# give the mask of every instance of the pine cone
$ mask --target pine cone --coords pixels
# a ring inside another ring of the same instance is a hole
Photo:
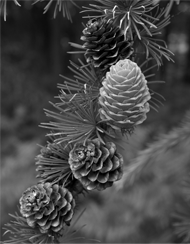
[[[99,139],[95,139],[93,140],[87,140],[85,145],[79,142],[75,144],[69,155],[69,163],[72,170],[75,178],[78,179],[87,190],[92,190],[96,189],[99,190],[103,190],[108,187],[112,186],[113,182],[121,179],[123,171],[122,169],[123,161],[123,157],[118,153],[117,153],[115,144],[111,142],[107,142],[105,145],[101,143]]]
[[[113,128],[118,129],[124,132],[133,129],[134,126],[139,124],[143,122],[146,118],[146,114],[149,110],[149,103],[147,102],[151,97],[147,86],[147,82],[143,74],[137,64],[128,59],[125,59],[118,62],[110,68],[110,72],[107,72],[106,77],[102,83],[103,87],[100,88],[100,93],[99,102],[101,106],[100,110],[100,116],[102,120],[103,120]]]
[[[87,24],[87,27],[83,31],[84,36],[81,37],[81,40],[85,41],[83,46],[86,50],[85,55],[87,62],[92,62],[93,66],[99,70],[107,71],[110,66],[114,64],[120,59],[129,58],[133,52],[133,47],[132,49],[133,42],[125,39],[122,33],[120,28],[115,24],[113,20],[109,19],[110,20],[102,19],[101,18],[94,21],[90,20]]]
[[[75,201],[71,193],[66,188],[62,187],[57,184],[51,185],[51,183],[40,183],[29,188],[25,191],[20,199],[20,211],[23,217],[25,217],[29,226],[34,227],[38,227],[42,233],[53,232],[57,233],[61,231],[65,225],[69,225],[73,215],[75,205]]]

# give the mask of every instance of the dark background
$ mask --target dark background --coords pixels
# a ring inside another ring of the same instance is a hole
[[[27,187],[36,182],[34,160],[40,149],[37,144],[44,145],[47,139],[44,135],[48,132],[38,126],[41,122],[48,122],[43,111],[44,108],[51,108],[49,101],[56,102],[55,97],[59,92],[56,86],[63,81],[59,74],[71,77],[71,73],[67,67],[70,59],[76,62],[79,56],[66,53],[72,49],[68,43],[69,41],[79,43],[85,21],[77,8],[72,5],[70,9],[73,24],[59,13],[56,19],[53,19],[53,5],[46,14],[42,14],[45,3],[39,3],[32,6],[30,1],[21,2],[22,7],[16,7],[13,1],[8,1],[8,14],[6,23],[1,16],[1,226],[9,220],[8,213],[14,213],[20,196]],[[172,180],[158,181],[156,177],[152,182],[137,183],[129,187],[124,191],[118,191],[114,194],[113,189],[108,189],[104,192],[92,194],[81,201],[81,210],[85,205],[87,209],[79,221],[78,226],[86,225],[80,232],[79,236],[83,236],[107,242],[130,242],[134,243],[141,242],[152,243],[177,242],[181,240],[173,232],[171,214],[180,196],[176,196],[176,181],[178,181],[178,171]],[[164,61],[164,65],[156,72],[155,80],[165,80],[166,84],[155,84],[152,89],[164,96],[166,100],[157,113],[152,110],[148,113],[148,119],[140,126],[136,130],[135,134],[129,139],[126,151],[129,160],[135,158],[139,151],[155,140],[160,133],[168,133],[173,127],[178,126],[190,106],[190,5],[189,1],[181,1],[180,5],[174,4],[171,12],[172,18],[171,23],[163,32],[162,36],[175,56],[175,63]],[[159,174],[164,174],[164,159],[160,165]],[[77,1],[79,6],[87,5],[88,1]],[[171,151],[168,161],[172,163],[174,155]],[[148,169],[148,171],[155,170],[153,166]],[[165,5],[167,1],[162,1],[161,5]]]

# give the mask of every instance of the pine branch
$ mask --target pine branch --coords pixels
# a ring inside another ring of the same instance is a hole
[[[41,152],[36,158],[37,162],[36,163],[37,167],[36,171],[38,172],[37,178],[41,178],[40,182],[47,182],[58,183],[67,187],[68,184],[73,180],[72,173],[70,167],[68,163],[69,153],[71,149],[71,145],[66,146],[66,144],[58,144],[53,141],[52,143],[48,142],[48,144],[44,147],[42,147]]]
[[[46,115],[53,120],[48,123],[42,123],[42,127],[52,130],[47,135],[53,137],[53,141],[42,148],[41,153],[37,158],[37,177],[41,179],[38,185],[33,186],[25,191],[20,200],[22,217],[17,213],[11,216],[14,220],[6,225],[5,230],[12,235],[10,240],[3,242],[8,244],[15,243],[59,243],[59,238],[63,235],[63,241],[69,240],[68,235],[76,233],[68,230],[64,225],[69,225],[74,213],[75,203],[75,197],[86,189],[91,190],[97,189],[102,190],[112,185],[114,181],[120,180],[123,173],[123,155],[117,154],[117,148],[114,142],[118,135],[133,131],[135,126],[143,122],[149,109],[149,101],[154,92],[148,88],[146,78],[151,78],[153,74],[148,75],[144,74],[156,66],[149,67],[142,72],[138,65],[130,59],[135,60],[133,54],[133,45],[136,40],[142,44],[145,48],[147,60],[139,66],[143,69],[150,59],[149,55],[156,60],[158,66],[162,64],[162,56],[171,61],[171,53],[164,42],[156,37],[170,22],[170,18],[167,13],[168,9],[158,10],[154,17],[152,13],[158,6],[151,0],[120,0],[116,1],[108,0],[95,0],[95,4],[91,4],[82,11],[86,13],[95,12],[97,16],[84,16],[91,21],[82,40],[93,40],[93,44],[89,42],[85,43],[87,49],[91,47],[86,60],[90,60],[88,66],[80,60],[78,65],[70,61],[69,69],[74,73],[72,78],[62,76],[64,83],[57,86],[61,89],[61,94],[57,97],[61,100],[53,106],[56,111],[45,110]],[[179,144],[190,140],[190,115],[183,127],[175,130],[166,136],[162,136],[158,142],[152,144],[148,149],[143,151],[133,163],[126,167],[125,175],[120,185],[122,187],[143,174],[144,170],[171,147],[177,147]],[[74,0],[48,0],[44,10],[45,14],[54,3],[54,19],[59,10],[71,21],[71,14],[69,10],[71,4],[77,6]],[[156,111],[161,103],[158,99],[154,98],[150,104]],[[0,6],[4,13],[4,18],[6,21],[6,0],[2,0]],[[84,47],[78,44],[70,43],[74,47],[81,48],[80,53],[85,53]],[[98,65],[92,62],[91,57],[92,53],[95,61],[101,59]],[[100,39],[93,37],[89,29],[94,31]],[[99,68],[106,63],[107,66],[104,73]],[[59,217],[64,216],[63,222],[59,223]],[[105,56],[109,59],[109,65],[107,65]],[[35,3],[46,1],[44,0],[36,0]],[[93,22],[94,18],[100,18],[98,21]],[[96,56],[93,51],[101,52]],[[106,69],[110,69],[105,78]],[[18,0],[14,0],[15,4],[19,5]],[[119,63],[117,67],[112,65]],[[149,81],[153,83],[158,81]]]
[[[173,61],[170,55],[174,54],[167,48],[166,43],[162,40],[157,38],[157,35],[160,35],[163,28],[165,28],[170,22],[170,17],[166,14],[167,8],[163,9],[159,9],[158,5],[153,5],[152,1],[143,0],[137,1],[127,1],[121,0],[116,2],[109,0],[104,1],[96,0],[96,2],[102,5],[89,4],[90,7],[85,7],[84,6],[85,10],[81,12],[94,12],[98,14],[100,13],[99,17],[111,19],[115,19],[119,26],[123,31],[126,38],[140,42],[145,48],[146,52],[146,59],[151,55],[156,61],[159,67],[162,63],[162,57],[164,57],[169,61]],[[152,12],[157,8],[157,13],[153,17]],[[89,16],[85,16],[85,18],[94,18],[98,16]]]
[[[176,234],[177,235],[184,240],[183,241],[183,242],[188,243],[190,242],[190,175],[189,175],[182,181],[182,185],[181,187],[183,200],[182,203],[181,203],[176,206],[176,210],[174,214],[173,213],[174,221],[174,230]]]
[[[46,115],[51,118],[55,119],[58,122],[42,123],[42,127],[59,132],[52,132],[47,135],[52,136],[56,138],[55,141],[57,143],[68,143],[68,144],[82,140],[86,140],[90,138],[98,137],[103,142],[101,134],[107,134],[106,130],[103,129],[102,124],[99,118],[98,108],[97,101],[92,101],[90,94],[81,93],[82,98],[80,100],[84,102],[84,106],[81,105],[75,95],[69,100],[68,99],[67,94],[63,94],[64,98],[65,108],[52,103],[53,107],[60,113],[47,110],[45,110]]]
[[[166,7],[167,11],[165,12],[165,16],[169,15],[170,12],[173,6],[173,5],[175,1],[177,5],[178,4],[180,3],[180,0],[170,0],[168,6],[167,4],[167,9]],[[153,4],[157,4],[162,0],[153,0]]]
[[[148,17],[150,12],[158,5],[153,6],[152,4],[152,0],[132,0],[128,1],[122,0],[117,1],[107,0],[104,1],[98,0],[93,1],[98,3],[96,4],[92,4],[88,5],[91,7],[84,7],[85,11],[81,11],[86,13],[92,12],[96,12],[98,15],[99,13],[98,17],[108,18],[108,19],[112,18],[117,20],[121,29],[123,30],[125,37],[129,31],[129,35],[133,41],[133,32],[134,30],[139,39],[141,39],[140,33],[139,30],[141,28],[145,30],[149,35],[150,33],[149,28],[152,27],[152,28],[156,28],[156,27],[152,22],[147,19],[147,15]],[[92,18],[97,17],[97,16],[85,16],[85,18]],[[154,17],[151,18],[154,20]]]
[[[12,219],[9,223],[5,224],[4,231],[5,229],[4,235],[8,234],[10,235],[9,240],[7,240],[0,243],[3,244],[24,244],[28,243],[28,244],[32,243],[33,244],[50,244],[67,243],[71,241],[77,241],[75,240],[86,239],[83,237],[75,237],[76,235],[84,226],[78,227],[80,228],[75,229],[75,226],[84,213],[85,209],[79,213],[73,222],[70,227],[65,227],[61,234],[56,234],[52,232],[46,233],[41,233],[38,228],[33,228],[28,225],[26,219],[16,212],[15,211],[15,215],[11,214],[10,215]]]
[[[92,65],[85,65],[80,59],[79,61],[79,65],[74,63],[75,62],[70,61],[71,66],[67,66],[72,72],[74,74],[73,78],[69,78],[65,76],[61,75],[61,76],[64,80],[64,84],[58,84],[58,88],[62,89],[61,90],[61,95],[60,93],[59,97],[62,102],[60,102],[55,105],[60,106],[61,106],[65,104],[65,98],[66,96],[68,100],[72,99],[73,95],[75,95],[75,101],[79,101],[77,102],[82,105],[84,103],[84,99],[82,93],[90,93],[92,101],[96,100],[99,94],[99,89],[101,84],[100,79],[97,75],[96,71]]]
[[[181,157],[185,157],[186,159],[190,159],[190,152],[186,150],[189,144],[190,146],[190,110],[179,128],[176,128],[166,135],[160,135],[159,139],[153,143],[149,144],[147,148],[139,153],[139,155],[129,166],[128,165],[124,171],[124,175],[118,187],[121,188],[130,184],[131,184],[147,171],[150,166],[154,165],[156,171],[156,164],[160,164],[162,162],[167,169],[168,167],[167,173],[170,174],[177,172],[181,166]],[[167,162],[163,159],[167,152],[173,149],[173,151],[177,150],[177,148],[181,148],[181,154],[176,155],[175,163]],[[184,162],[188,162],[185,159]],[[158,167],[157,170],[158,172]]]
[[[144,46],[146,53],[146,58],[147,58],[151,55],[155,60],[158,66],[162,65],[163,64],[162,59],[162,57],[165,57],[168,61],[172,61],[174,62],[172,58],[169,56],[174,55],[167,47],[166,42],[161,39],[157,38],[157,36],[162,34],[162,30],[168,25],[170,24],[170,17],[168,14],[166,17],[162,17],[166,14],[167,8],[165,9],[159,9],[159,6],[155,15],[153,22],[152,23],[158,28],[150,28],[149,30],[150,32],[148,36],[147,32],[143,29],[140,33],[141,38],[140,43]]]
[[[24,244],[28,243],[39,244],[49,244],[47,243],[55,244],[59,243],[58,238],[61,236],[55,236],[50,233],[49,234],[45,233],[46,234],[41,233],[39,229],[37,228],[33,228],[28,225],[26,219],[18,214],[19,213],[15,213],[15,215],[10,214],[13,220],[6,224],[4,228],[3,228],[5,231],[4,235],[9,233],[11,235],[10,240],[7,240],[2,243],[5,244]]]

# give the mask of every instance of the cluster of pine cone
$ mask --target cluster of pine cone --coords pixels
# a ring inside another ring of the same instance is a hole
[[[98,190],[101,191],[112,186],[114,182],[121,179],[123,172],[123,157],[118,151],[114,142],[105,142],[96,136],[95,137],[68,145],[54,142],[49,143],[42,149],[40,154],[37,158],[37,165],[38,177],[41,178],[38,184],[31,187],[25,191],[20,199],[20,211],[23,217],[26,218],[27,224],[33,228],[38,228],[41,233],[46,233],[53,236],[60,234],[64,227],[69,225],[75,212],[76,201],[76,197],[84,191]],[[133,42],[125,37],[121,30],[112,19],[108,20],[99,18],[88,22],[81,38],[84,42],[85,56],[87,63],[93,66],[95,70],[101,73],[102,77],[97,104],[99,111],[99,120],[114,131],[126,132],[142,122],[146,119],[146,114],[149,110],[149,103],[150,95],[145,77],[136,63],[131,60],[133,56]]]
[[[39,172],[39,176],[42,180],[38,184],[28,188],[23,194],[20,200],[20,211],[23,217],[25,217],[28,225],[34,228],[38,228],[43,233],[47,233],[53,235],[60,234],[65,225],[70,225],[76,206],[75,199],[76,195],[86,191],[97,189],[98,190],[103,190],[112,185],[117,180],[121,179],[123,171],[123,157],[117,152],[115,144],[112,142],[103,144],[98,138],[84,142],[75,143],[71,151],[64,154],[65,149],[62,145],[55,146],[55,143],[49,144],[41,150],[41,154],[37,157],[38,161],[37,171]],[[55,184],[58,174],[60,181]],[[55,181],[50,182],[50,178]]]

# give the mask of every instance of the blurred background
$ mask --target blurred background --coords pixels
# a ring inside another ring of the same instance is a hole
[[[48,131],[37,126],[42,122],[48,121],[43,111],[44,108],[51,109],[49,101],[53,102],[58,101],[55,97],[59,92],[56,86],[64,80],[58,75],[72,76],[68,68],[69,60],[76,61],[81,56],[68,54],[71,48],[68,42],[81,43],[80,39],[85,21],[75,6],[71,5],[70,8],[73,24],[59,13],[53,20],[53,5],[46,14],[42,14],[46,3],[42,2],[31,6],[31,1],[21,1],[22,7],[17,7],[13,1],[8,1],[7,8],[8,15],[5,23],[1,15],[1,228],[9,219],[8,213],[14,213],[17,209],[18,201],[23,191],[31,185],[37,182],[35,178],[35,157],[39,154],[40,148],[37,144],[44,145],[47,139],[45,136]],[[97,192],[81,198],[81,209],[86,207],[86,211],[77,223],[77,227],[86,225],[79,231],[78,235],[86,238],[76,242],[88,242],[93,239],[103,242],[148,243],[177,243],[182,240],[174,234],[172,214],[176,204],[181,201],[180,180],[188,174],[190,167],[190,157],[189,152],[190,144],[185,143],[176,148],[171,147],[169,151],[147,167],[142,176],[139,180],[121,190],[108,189],[103,192]],[[129,138],[125,151],[129,162],[136,158],[139,152],[156,141],[159,135],[169,133],[174,127],[178,126],[190,108],[190,1],[182,1],[179,5],[174,4],[171,13],[172,17],[171,24],[163,31],[162,35],[169,48],[175,55],[175,63],[165,61],[163,66],[159,70],[155,70],[156,74],[154,80],[165,80],[165,84],[152,84],[152,89],[165,97],[164,106],[160,106],[158,114],[152,109],[148,114],[147,120],[137,128],[133,136]],[[176,159],[176,149],[178,158],[177,163],[182,165],[171,174],[166,169],[165,165],[166,161],[171,167]],[[79,6],[86,6],[91,1],[77,1]],[[162,1],[161,5],[165,5],[167,1]],[[1,240],[7,239],[5,235]]]

